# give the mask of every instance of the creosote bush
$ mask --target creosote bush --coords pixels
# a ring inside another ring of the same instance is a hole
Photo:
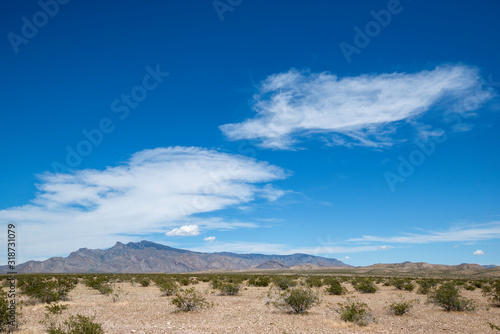
[[[50,313],[55,314],[62,314],[62,311],[67,309],[68,307],[68,305],[56,304],[51,305],[45,306],[45,307]]]
[[[443,284],[438,288],[431,292],[428,296],[428,302],[434,304],[443,308],[447,311],[471,311],[475,310],[475,305],[473,301],[462,297],[460,294],[459,289],[453,282],[448,282]]]
[[[239,293],[240,287],[239,285],[227,282],[220,283],[217,289],[220,290],[220,295],[236,295]]]
[[[172,296],[176,294],[179,290],[179,286],[177,282],[172,280],[160,280],[156,281],[156,283],[162,294],[162,295],[167,296]]]
[[[17,328],[18,323],[13,323],[14,326],[11,326],[11,322],[9,306],[9,301],[7,297],[7,293],[0,289],[0,332],[5,332],[9,331],[9,329],[13,328]]]
[[[41,321],[45,325],[45,331],[49,334],[105,334],[104,330],[101,324],[94,322],[95,317],[88,317],[78,314],[75,316],[70,316],[63,324],[57,325],[56,321],[47,316],[45,321]]]
[[[399,301],[393,301],[388,307],[388,313],[391,314],[399,316],[403,315],[409,312],[414,305],[419,301],[417,300],[405,300],[401,295]]]
[[[496,306],[500,306],[500,280],[498,280],[493,283],[485,288],[487,286],[482,286],[483,294],[483,295],[489,297],[490,302]]]
[[[56,302],[60,300],[68,300],[68,294],[77,284],[72,280],[61,279],[57,280],[38,276],[28,276],[18,281],[18,286],[23,294],[41,303],[47,303]]]
[[[248,285],[252,286],[261,287],[266,287],[270,285],[271,280],[269,277],[265,276],[252,276],[248,281]]]
[[[188,289],[177,292],[176,297],[170,302],[174,305],[181,311],[188,312],[210,307],[211,306],[202,295],[202,294],[193,287]]]
[[[335,310],[340,314],[340,319],[346,322],[351,322],[359,326],[366,326],[375,321],[370,309],[369,309],[367,304],[358,301],[353,299],[347,298],[344,303],[339,303],[339,309]]]
[[[375,293],[378,289],[372,280],[368,278],[355,278],[352,283],[355,290],[362,293]]]
[[[273,283],[282,290],[286,290],[291,287],[293,287],[297,285],[297,282],[291,278],[286,276],[278,276],[273,278]]]
[[[283,311],[288,312],[292,312],[298,314],[303,313],[307,311],[312,307],[320,302],[319,295],[309,288],[294,288],[281,292],[273,292],[272,288],[267,295],[269,299],[268,304],[272,304],[277,308]]]
[[[342,285],[340,281],[336,279],[331,279],[333,280],[329,280],[329,287],[326,288],[326,292],[332,295],[344,295],[347,291],[348,290],[344,287]]]

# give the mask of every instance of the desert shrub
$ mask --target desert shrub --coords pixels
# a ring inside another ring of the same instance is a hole
[[[488,324],[492,330],[495,330],[500,331],[500,326],[498,326],[490,322],[488,322]]]
[[[199,281],[204,282],[208,282],[210,281],[210,277],[206,276],[202,276],[198,278]]]
[[[428,297],[428,302],[434,304],[443,308],[447,311],[473,311],[475,308],[474,302],[465,298],[461,297],[458,287],[452,282],[448,282],[443,284],[438,288],[431,292]]]
[[[259,287],[266,287],[270,285],[271,280],[269,277],[265,276],[254,276],[249,278],[248,283],[249,285]]]
[[[403,315],[409,312],[414,305],[419,300],[406,300],[402,297],[400,295],[400,299],[397,301],[393,301],[388,307],[388,313],[391,314],[399,316]]]
[[[51,305],[45,306],[45,307],[50,313],[55,314],[62,314],[62,311],[67,309],[68,307],[68,305],[56,304]]]
[[[413,291],[415,288],[415,286],[411,280],[403,279],[396,279],[392,281],[392,285],[398,289],[400,290]]]
[[[417,291],[418,295],[419,294],[427,295],[438,283],[436,280],[424,279],[426,280],[422,280],[418,281],[419,287]]]
[[[326,292],[332,295],[342,295],[346,293],[347,291],[347,289],[346,288],[342,286],[341,282],[338,280],[334,279],[329,281],[329,287],[326,288]]]
[[[212,288],[213,289],[218,290],[224,283],[221,279],[217,278],[215,278],[210,281],[210,285]]]
[[[321,277],[320,277],[311,276],[306,278],[305,283],[310,287],[321,287],[324,285],[323,281]]]
[[[184,312],[197,310],[209,307],[210,305],[201,294],[194,288],[188,288],[190,289],[178,291],[175,298],[172,299],[172,304],[176,306],[179,310]]]
[[[298,314],[305,312],[315,305],[319,303],[319,296],[313,291],[309,288],[295,288],[280,292],[274,292],[270,291],[268,295],[269,300],[268,303],[283,311],[288,312],[292,312]]]
[[[465,286],[464,284],[464,289],[470,291],[474,291],[477,287],[474,285],[470,284],[466,284]]]
[[[0,332],[6,332],[11,330],[17,328],[18,323],[11,323],[11,320],[14,320],[10,318],[9,302],[8,297],[6,292],[0,289]],[[17,317],[20,315],[16,315]]]
[[[116,302],[124,296],[126,296],[128,293],[124,291],[124,290],[121,286],[115,289],[113,288],[111,293],[111,297],[113,302]]]
[[[293,287],[297,285],[297,282],[291,278],[290,277],[282,276],[278,276],[273,278],[273,283],[282,290],[286,290],[291,287]]]
[[[485,289],[486,285],[482,287],[483,293],[483,295],[489,297],[490,302],[498,306],[500,306],[500,280],[497,280],[486,288]]]
[[[140,283],[142,287],[147,287],[149,286],[151,282],[149,278],[147,277],[143,277],[139,279],[139,283]]]
[[[367,278],[361,278],[359,279],[353,280],[353,286],[356,291],[363,293],[374,293],[378,290],[373,281]]]
[[[178,277],[177,280],[182,286],[187,286],[191,284],[192,284],[192,280],[188,277],[182,276],[184,277]]]
[[[218,288],[220,291],[220,295],[237,295],[240,289],[240,286],[237,284],[226,282],[224,282],[218,286]]]
[[[38,276],[34,276],[20,281],[18,285],[23,294],[33,299],[42,303],[47,303],[56,302],[60,300],[67,300],[69,291],[75,287],[75,285],[68,282],[59,284],[57,281],[51,280],[46,280]]]
[[[369,309],[367,304],[349,298],[343,303],[339,303],[339,309],[335,310],[340,314],[340,319],[346,322],[351,322],[357,325],[362,326],[366,326],[371,323],[375,321],[370,309]]]
[[[178,283],[176,281],[170,280],[163,280],[165,281],[160,281],[156,283],[159,288],[161,292],[164,296],[171,296],[177,293],[179,289]]]
[[[71,316],[60,325],[57,325],[55,321],[50,320],[44,322],[46,326],[45,329],[48,334],[105,334],[104,330],[101,324],[94,322],[95,317],[88,317],[78,314],[75,316]]]

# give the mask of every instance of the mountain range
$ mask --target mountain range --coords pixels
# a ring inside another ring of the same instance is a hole
[[[89,272],[116,273],[148,273],[153,272],[172,273],[217,270],[239,270],[255,268],[260,269],[284,269],[296,266],[309,265],[316,267],[351,267],[336,259],[302,254],[280,255],[248,254],[240,254],[228,252],[210,253],[197,252],[175,248],[147,241],[142,241],[137,243],[129,243],[125,244],[118,242],[112,247],[108,249],[94,249],[82,248],[65,257],[53,257],[43,261],[30,261],[17,265],[16,269],[18,273],[85,273]],[[0,273],[7,273],[7,265],[0,267]]]

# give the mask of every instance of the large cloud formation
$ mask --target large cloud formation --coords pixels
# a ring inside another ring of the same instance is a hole
[[[173,227],[185,225],[193,221],[201,229],[220,228],[255,227],[254,223],[236,222],[226,222],[216,217],[200,220],[195,214],[212,212],[258,199],[271,200],[281,196],[283,191],[273,188],[268,182],[285,178],[287,173],[278,167],[246,157],[193,147],[168,147],[137,152],[126,162],[118,166],[99,170],[88,169],[69,174],[56,174],[50,173],[40,176],[39,192],[30,204],[0,211],[1,223],[13,222],[18,226],[21,255],[25,259],[65,253],[74,250],[78,246],[93,248],[108,246],[118,240],[135,240],[134,236],[168,232],[173,235],[195,235],[199,233],[187,233],[184,226],[171,231]]]
[[[256,113],[255,117],[239,123],[220,125],[221,130],[230,140],[251,139],[256,140],[264,147],[274,149],[293,149],[300,137],[317,133],[326,134],[335,134],[331,142],[339,144],[374,146],[391,145],[390,134],[394,131],[396,122],[411,119],[421,115],[440,102],[452,101],[458,97],[474,94],[479,104],[492,96],[481,87],[477,68],[456,65],[438,67],[433,70],[414,73],[396,73],[339,78],[333,74],[301,72],[294,70],[270,76],[261,83],[258,94],[254,96],[253,109]]]

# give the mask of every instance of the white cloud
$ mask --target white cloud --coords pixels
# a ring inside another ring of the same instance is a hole
[[[472,254],[477,256],[478,255],[485,255],[485,252],[481,250],[477,250]]]
[[[388,249],[388,246],[384,245],[383,246],[379,246],[376,248],[380,250],[384,250]]]
[[[349,145],[382,146],[391,144],[391,135],[396,129],[397,121],[409,121],[421,115],[446,98],[453,99],[474,94],[477,109],[480,104],[492,96],[481,87],[477,69],[465,66],[442,66],[430,71],[423,71],[416,73],[396,73],[339,78],[331,73],[312,73],[293,70],[283,73],[271,75],[261,83],[259,94],[254,95],[253,110],[257,113],[255,117],[239,123],[221,125],[220,128],[230,140],[251,139],[259,140],[262,147],[277,149],[292,149],[302,136],[318,133],[334,135],[329,140],[330,144],[339,145]]]
[[[344,259],[347,260],[351,258],[349,256],[345,256]]]
[[[179,228],[175,228],[172,230],[165,233],[168,236],[196,236],[200,234],[201,233],[199,229],[198,225],[184,225]]]
[[[97,248],[109,247],[118,240],[125,242],[142,240],[141,235],[165,232],[181,225],[197,225],[204,230],[223,228],[256,227],[255,223],[226,221],[212,217],[201,222],[194,215],[247,204],[259,198],[278,197],[283,191],[273,189],[268,183],[286,177],[287,173],[278,167],[249,158],[196,147],[168,147],[137,152],[123,164],[101,170],[86,169],[70,174],[41,174],[36,196],[29,204],[0,211],[0,223],[14,222],[18,227],[21,262],[36,257],[63,255],[80,247]]]
[[[216,237],[214,236],[209,236],[211,237],[206,237],[202,240],[210,242],[211,243],[215,241],[216,239]]]
[[[446,231],[430,231],[426,233],[416,234],[409,233],[402,236],[379,237],[375,236],[364,236],[360,238],[349,239],[348,242],[374,242],[395,243],[418,244],[422,244],[438,242],[469,242],[492,239],[500,239],[500,222],[492,222],[488,224],[484,224],[474,227],[464,228],[466,227],[453,228]]]

